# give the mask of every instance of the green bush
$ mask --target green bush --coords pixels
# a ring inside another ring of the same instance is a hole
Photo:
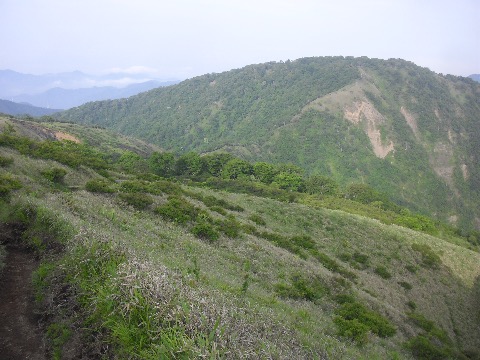
[[[93,179],[88,181],[85,185],[85,189],[90,192],[99,193],[114,193],[115,191],[114,186],[113,188],[112,183],[107,180],[103,179]]]
[[[0,198],[7,198],[11,191],[20,189],[22,187],[22,183],[12,175],[8,173],[0,175]]]
[[[67,174],[67,171],[62,168],[55,168],[57,167],[49,169],[42,171],[41,172],[42,177],[43,176],[52,182],[57,183],[62,183],[66,174]]]
[[[427,360],[437,360],[448,359],[452,357],[452,352],[450,348],[446,346],[439,346],[431,341],[427,336],[423,335],[419,335],[413,338],[412,338],[405,343],[405,347],[411,351],[414,356],[418,359]]]
[[[130,205],[138,209],[142,210],[146,208],[153,203],[153,200],[151,196],[147,194],[141,193],[120,193],[118,196],[121,200]]]
[[[308,277],[303,274],[296,274],[291,277],[291,284],[280,283],[275,286],[276,290],[279,296],[291,298],[296,299],[304,299],[316,303],[323,297],[329,293],[329,289],[320,278],[316,277]]]
[[[199,213],[199,209],[194,206],[182,197],[174,196],[170,196],[166,203],[156,208],[154,211],[160,215],[165,219],[173,221],[182,224],[184,224],[190,221],[195,221]]]
[[[390,279],[392,276],[392,274],[388,271],[386,267],[381,265],[382,266],[377,266],[374,270],[375,273],[384,279]]]
[[[233,215],[228,215],[225,220],[221,221],[218,222],[218,229],[222,232],[227,236],[231,238],[237,238],[239,235],[242,228],[240,223],[237,221]]]
[[[384,338],[393,336],[396,332],[395,327],[385,318],[379,314],[373,311],[368,309],[363,305],[357,302],[344,302],[335,312],[338,316],[336,322],[337,326],[339,326],[339,334],[345,336],[352,328],[352,333],[356,336],[360,336],[360,339],[363,339],[359,330],[363,330],[370,331],[379,336]],[[359,323],[365,326],[360,327]],[[338,321],[338,317],[342,319]]]
[[[202,221],[202,222],[196,224],[192,227],[190,231],[196,236],[202,239],[213,241],[217,240],[219,238],[219,234],[215,229],[213,225],[207,222]]]
[[[158,194],[165,193],[171,195],[181,195],[183,191],[180,185],[171,181],[165,180],[159,180],[152,182],[149,186],[149,190],[147,191],[153,194]]]
[[[247,218],[252,221],[258,225],[265,226],[266,224],[265,220],[259,215],[257,214],[252,214]]]
[[[14,159],[12,158],[5,157],[0,155],[0,167],[6,167],[10,165],[14,162]]]
[[[340,316],[336,316],[333,320],[337,327],[337,334],[351,339],[360,345],[365,345],[368,341],[368,333],[369,329],[368,326],[362,323],[357,319],[347,320]]]
[[[416,244],[412,244],[412,249],[420,253],[422,257],[422,266],[433,269],[438,268],[441,264],[441,259],[432,249],[429,245],[425,244],[420,244],[414,243]]]
[[[398,284],[407,290],[411,290],[413,288],[411,284],[407,282],[403,281],[398,282]]]
[[[145,181],[137,180],[130,180],[126,181],[123,181],[120,185],[120,191],[127,193],[141,193],[150,192],[150,183]]]

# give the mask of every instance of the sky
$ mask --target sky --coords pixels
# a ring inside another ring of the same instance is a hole
[[[480,72],[480,0],[240,0],[0,0],[0,68],[33,74],[67,72],[77,70],[93,74],[100,74],[115,71],[161,79],[184,79],[207,73],[220,72],[242,67],[250,64],[315,56],[366,56],[372,58],[402,58],[439,73],[465,76]]]

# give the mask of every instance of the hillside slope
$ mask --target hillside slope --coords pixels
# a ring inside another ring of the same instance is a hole
[[[139,137],[173,151],[195,150],[204,153],[224,149],[249,160],[263,160],[275,162],[291,162],[304,168],[307,172],[327,175],[344,184],[363,181],[387,193],[393,199],[415,210],[427,213],[465,228],[480,227],[480,121],[480,85],[469,79],[439,75],[406,61],[333,57],[329,58],[308,58],[284,62],[253,65],[219,74],[209,74],[191,79],[169,88],[154,90],[128,99],[93,103],[62,113],[60,119],[110,128],[122,133]]]
[[[120,171],[111,152],[122,152],[114,146],[127,140],[97,129],[90,129],[71,124],[42,124],[3,118],[0,123],[0,210],[0,243],[9,240],[8,246],[28,245],[44,260],[33,277],[36,296],[44,318],[49,357],[128,358],[151,359],[166,358],[262,358],[297,359],[314,358],[347,359],[476,358],[480,346],[478,308],[480,297],[480,253],[434,237],[345,212],[258,197],[184,185],[148,174]],[[101,139],[111,145],[100,149],[85,145],[88,133],[91,144]],[[16,239],[5,239],[9,226],[24,234]],[[57,146],[64,147],[62,152],[53,151]],[[72,154],[77,162],[69,166]]]

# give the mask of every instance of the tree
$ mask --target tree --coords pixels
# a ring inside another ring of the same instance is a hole
[[[311,175],[305,182],[305,186],[306,192],[310,194],[329,195],[335,195],[338,190],[338,185],[333,179],[320,175]]]
[[[148,167],[147,162],[139,155],[131,151],[126,151],[119,157],[118,163],[121,167],[123,169],[129,172],[146,172]]]
[[[173,153],[167,152],[160,153],[155,151],[148,159],[148,164],[152,172],[160,176],[167,177],[173,176],[175,171],[175,158]]]
[[[201,158],[197,153],[193,152],[188,152],[177,159],[175,166],[177,175],[184,175],[197,176],[201,174],[203,169],[203,164]]]
[[[248,162],[242,159],[234,158],[226,163],[222,171],[222,177],[229,179],[235,179],[251,175],[253,174],[253,166]]]
[[[224,167],[233,157],[230,153],[214,153],[213,154],[209,154],[202,157],[203,166],[206,171],[212,176],[219,177]]]
[[[258,162],[253,165],[253,172],[256,179],[263,183],[268,184],[272,183],[273,181],[275,176],[278,172],[277,168],[273,165],[268,163],[262,162]]]
[[[279,188],[286,190],[302,192],[304,189],[305,183],[303,177],[300,175],[293,173],[280,172],[280,173],[276,175],[274,179],[274,183],[278,185]]]

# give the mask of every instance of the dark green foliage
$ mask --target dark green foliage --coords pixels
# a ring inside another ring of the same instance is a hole
[[[243,212],[244,210],[241,206],[230,203],[223,199],[215,198],[217,197],[210,195],[208,195],[200,199],[206,206],[210,208],[216,206],[218,206],[228,210],[240,212]]]
[[[393,336],[396,332],[395,327],[385,318],[379,314],[373,311],[368,309],[363,305],[357,302],[344,302],[335,312],[337,315],[334,320],[338,327],[339,335],[353,337],[357,342],[361,343],[366,340],[364,336],[369,331],[379,336],[384,338]]]
[[[405,347],[411,351],[414,356],[418,359],[425,360],[437,360],[448,359],[452,358],[453,352],[449,347],[442,345],[438,345],[433,342],[428,336],[423,335],[419,335],[413,338],[412,338],[405,343]]]
[[[271,164],[264,162],[258,162],[253,165],[253,173],[256,179],[261,182],[267,184],[269,184],[273,182],[276,175],[277,175],[278,171],[277,167],[272,164]]]
[[[219,234],[216,230],[214,226],[207,222],[203,221],[196,224],[192,227],[190,231],[196,236],[202,239],[213,241],[217,240],[219,236]]]
[[[120,191],[127,193],[129,193],[150,192],[151,187],[151,183],[147,182],[148,181],[134,180],[129,180],[121,182],[120,187]]]
[[[0,177],[0,198],[7,198],[11,191],[20,189],[22,187],[22,183],[17,179],[7,172],[6,174],[1,174]]]
[[[227,214],[227,212],[223,207],[214,205],[208,208],[212,211],[214,211],[224,216],[228,215]]]
[[[338,191],[339,185],[332,179],[324,176],[318,175],[311,175],[305,182],[305,188],[306,192],[310,194],[327,195],[336,195]]]
[[[339,294],[334,297],[334,300],[339,304],[351,303],[355,303],[356,301],[355,297],[353,295],[349,294]]]
[[[252,221],[258,225],[265,226],[266,224],[265,220],[260,215],[256,214],[252,214],[247,218]]]
[[[199,209],[194,206],[182,197],[174,196],[170,196],[167,202],[162,205],[157,207],[154,211],[160,215],[164,218],[181,224],[185,224],[191,221],[195,221],[199,213]]]
[[[406,290],[410,290],[414,287],[409,283],[404,281],[401,281],[397,283],[404,288]]]
[[[242,228],[240,223],[237,221],[233,215],[229,215],[223,220],[218,221],[217,224],[218,229],[222,232],[227,236],[231,238],[237,238],[239,235]]]
[[[50,169],[44,170],[41,172],[42,176],[55,183],[62,183],[66,174],[67,174],[67,171],[62,168],[57,168],[55,167]]]
[[[302,176],[296,173],[280,172],[274,178],[273,182],[281,189],[290,191],[303,192],[305,187],[305,182]]]
[[[358,277],[353,273],[343,267],[336,261],[330,257],[326,254],[321,252],[316,249],[311,249],[310,252],[323,266],[333,272],[336,272],[340,274],[349,279],[354,280]]]
[[[282,297],[286,297],[296,299],[303,299],[317,303],[321,298],[329,293],[329,289],[320,278],[315,276],[311,277],[301,274],[296,274],[291,277],[291,284],[282,283],[276,284],[276,292]]]
[[[142,210],[146,208],[153,203],[153,200],[151,196],[147,194],[141,193],[119,193],[118,196],[121,200],[130,205],[140,210]]]
[[[115,189],[112,183],[109,181],[105,179],[93,179],[88,181],[85,185],[85,189],[90,192],[99,193],[114,193]]]
[[[164,177],[170,177],[174,175],[175,171],[175,163],[176,161],[173,153],[167,152],[160,153],[158,152],[153,152],[147,161],[150,169],[154,174]]]
[[[402,211],[402,216],[398,217],[396,221],[397,224],[403,226],[407,227],[411,229],[428,233],[434,235],[438,234],[438,230],[436,227],[434,222],[428,217],[416,214],[412,214],[407,210]]]
[[[412,249],[420,253],[422,257],[422,266],[433,269],[438,268],[441,264],[441,259],[432,249],[429,245],[425,244],[420,244],[414,243],[416,244],[412,244]]]
[[[158,194],[165,193],[171,195],[180,195],[184,192],[183,191],[180,185],[171,181],[163,180],[158,180],[149,184],[148,188],[148,192],[152,193],[153,194]]]
[[[392,276],[392,274],[388,271],[386,267],[381,265],[382,266],[377,266],[374,270],[375,273],[384,279],[390,279]]]
[[[204,156],[201,158],[203,165],[204,170],[210,175],[216,177],[220,177],[222,173],[223,167],[234,157],[228,153],[213,153]]]
[[[12,159],[14,158],[5,157],[0,155],[0,167],[6,167],[12,164],[14,160]]]
[[[203,169],[203,165],[202,161],[200,157],[197,153],[193,152],[188,152],[177,159],[175,166],[175,171],[177,175],[184,176],[197,176],[201,174]]]
[[[413,301],[409,300],[406,304],[411,310],[415,310],[417,307],[416,303]]]
[[[126,171],[130,173],[140,173],[148,171],[148,166],[146,160],[136,153],[131,151],[124,151],[120,157],[117,162],[121,169]]]
[[[249,178],[249,176],[253,174],[253,166],[248,162],[244,160],[238,158],[234,158],[229,161],[224,166],[221,174],[223,178],[228,179],[232,179]]]
[[[385,195],[381,194],[370,186],[365,184],[352,184],[346,187],[345,194],[345,198],[360,202],[364,204],[369,204],[378,201],[383,202],[387,200]]]

